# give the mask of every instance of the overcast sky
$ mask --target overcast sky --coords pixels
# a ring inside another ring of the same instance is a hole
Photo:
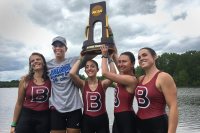
[[[40,52],[45,56],[47,61],[54,57],[51,44],[52,38],[58,35],[66,37],[68,44],[68,51],[67,56],[79,55],[83,42],[85,39],[84,32],[85,28],[88,23],[90,3],[98,2],[101,0],[0,0],[0,81],[18,80],[23,75],[27,73],[28,63],[28,58],[32,52]],[[119,0],[106,0],[109,25],[111,26],[114,34],[115,40],[119,53],[125,51],[132,51],[136,57],[139,49],[146,46],[155,49],[158,54],[161,54],[167,52],[183,53],[189,50],[200,50],[200,0]]]

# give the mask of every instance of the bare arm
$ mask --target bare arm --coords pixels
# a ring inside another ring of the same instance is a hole
[[[116,73],[115,65],[112,58],[109,57],[113,57],[112,56],[108,57],[110,58],[109,66],[110,68],[110,72],[112,73]],[[106,79],[102,81],[102,84],[103,88],[107,89],[112,83],[112,81],[108,79]]]
[[[108,68],[107,61],[108,58],[102,58],[102,75],[111,80],[120,84],[126,85],[128,89],[128,90],[132,92],[133,90],[133,88],[135,88],[137,83],[137,79],[134,77],[130,75],[121,75],[114,73],[110,72]],[[106,47],[104,46],[101,47],[102,55],[106,56],[105,55],[106,53],[105,50],[106,52]]]
[[[110,72],[108,68],[107,62],[107,58],[102,58],[102,75],[111,80],[118,83],[130,86],[132,86],[132,84],[136,82],[136,78],[132,77],[134,76],[126,75],[121,75],[114,73]]]
[[[168,129],[168,133],[176,133],[176,129],[178,124],[178,110],[177,95],[177,91],[175,83],[173,79],[169,74],[163,72],[158,76],[160,77],[158,81],[158,88],[161,88],[161,90],[163,93],[165,97],[166,102],[169,108],[169,112]]]
[[[117,66],[118,62],[118,58],[119,54],[118,56],[118,51],[116,47],[116,46],[115,44],[114,49],[115,49],[113,53],[113,56],[112,57],[114,62],[117,67],[118,70],[118,64]]]
[[[82,89],[84,85],[85,81],[84,83],[84,80],[80,79],[79,75],[76,74],[78,73],[80,64],[83,58],[80,56],[79,58],[75,63],[71,69],[69,73],[71,78],[72,78],[72,79],[76,86]]]
[[[25,97],[25,78],[24,78],[21,80],[20,81],[18,89],[18,95],[17,102],[16,102],[14,111],[13,122],[17,123],[19,118],[19,114],[20,115],[23,104]],[[15,127],[11,127],[10,132],[10,133],[14,133],[15,131]]]

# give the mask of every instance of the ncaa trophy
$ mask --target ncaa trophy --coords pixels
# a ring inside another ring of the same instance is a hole
[[[82,49],[82,53],[83,55],[87,54],[91,54],[96,55],[101,54],[100,46],[103,44],[106,44],[104,45],[108,46],[108,52],[111,53],[115,50],[115,45],[113,37],[113,34],[111,29],[108,24],[108,17],[106,14],[106,2],[104,1],[102,2],[101,2],[90,4],[90,9],[89,24],[86,28],[85,33],[87,41],[86,39],[83,43]],[[94,31],[95,25],[97,22],[101,22],[102,23],[101,30],[103,32],[99,34],[101,34],[101,38],[99,42],[95,42],[94,39]]]

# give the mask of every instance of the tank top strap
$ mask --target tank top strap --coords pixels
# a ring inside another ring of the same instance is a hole
[[[86,80],[85,83],[85,85],[89,86],[88,85],[88,80]]]
[[[34,84],[34,83],[33,79],[29,79],[31,80],[25,81],[26,83],[25,82],[26,87],[25,90],[28,90],[26,89]]]
[[[101,85],[101,80],[98,79],[98,86]]]
[[[144,75],[139,83],[142,83],[145,77],[145,75]]]
[[[153,77],[152,79],[157,79],[159,73],[161,73],[161,71],[158,71]]]
[[[163,72],[162,71],[158,71],[152,78],[150,81],[150,82],[155,79],[157,79],[159,73]],[[142,83],[146,75],[144,75],[139,83]]]

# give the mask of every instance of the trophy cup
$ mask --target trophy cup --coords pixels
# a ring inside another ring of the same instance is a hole
[[[111,53],[114,51],[115,47],[112,30],[111,29],[108,24],[108,17],[106,14],[106,2],[104,1],[102,2],[101,2],[90,4],[90,9],[89,24],[86,28],[85,34],[87,39],[83,43],[82,52],[83,56],[85,54],[92,54],[96,55],[101,54],[100,46],[103,44],[106,44],[104,45],[108,46],[108,52]],[[101,34],[101,38],[99,42],[95,42],[94,39],[94,32],[95,24],[99,22],[103,23],[102,24],[101,30],[103,32],[99,34]]]

